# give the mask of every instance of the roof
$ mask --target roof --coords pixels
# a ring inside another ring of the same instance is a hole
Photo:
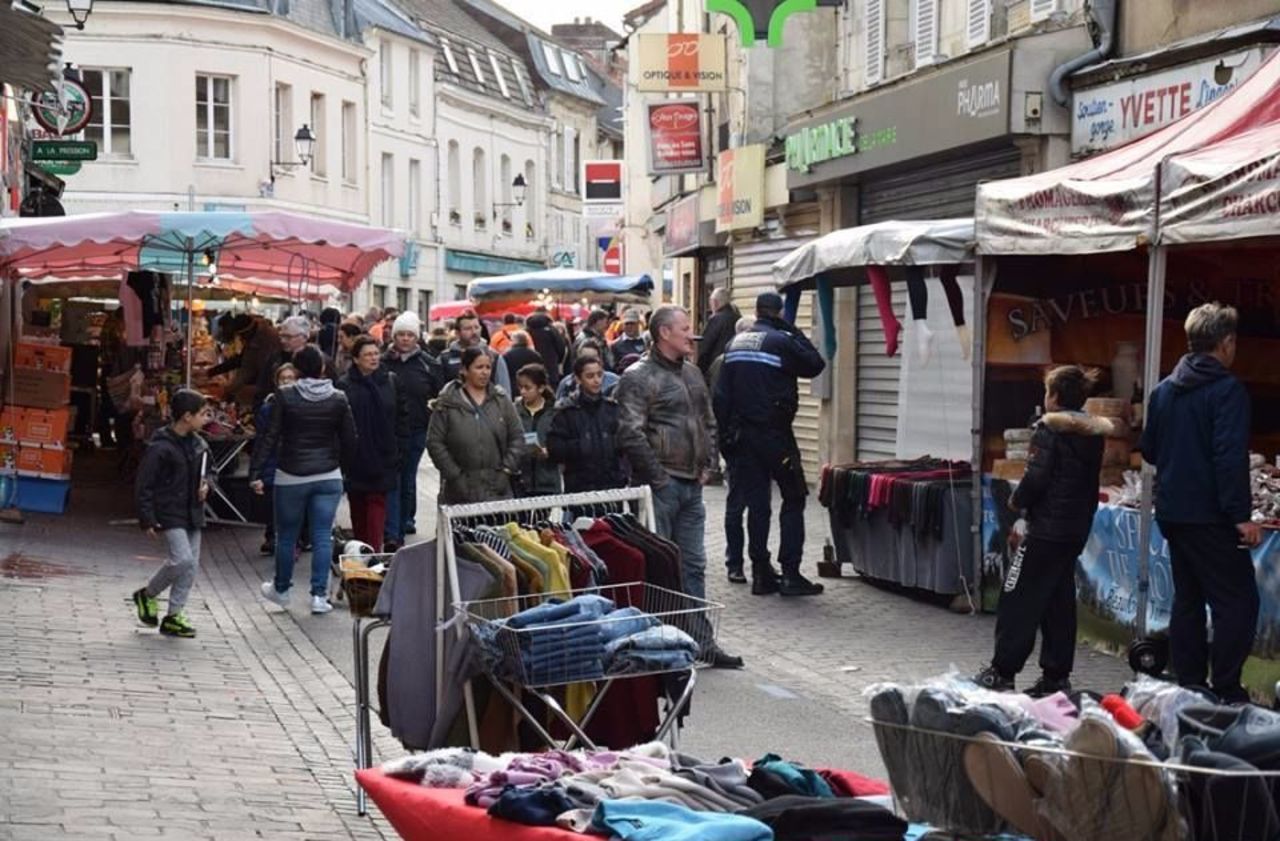
[[[461,0],[397,0],[402,8],[420,21],[423,28],[442,31],[453,38],[471,42],[489,49],[506,53],[510,52],[504,42],[483,26],[464,9]]]
[[[428,44],[435,42],[426,31],[417,26],[407,14],[384,0],[354,0],[354,9],[359,31],[374,27]]]
[[[54,79],[58,77],[62,61],[61,43],[63,35],[61,28],[37,14],[0,5],[0,83],[6,83],[36,91],[55,91]]]
[[[430,33],[439,43],[434,65],[435,78],[439,81],[454,84],[500,101],[508,101],[523,107],[531,107],[537,103],[534,93],[529,87],[529,72],[520,57],[514,54],[503,41],[465,11],[460,0],[399,0],[403,9],[417,20],[419,26]],[[501,82],[494,75],[494,64],[501,74]],[[529,97],[523,96],[528,89]]]
[[[651,0],[623,14],[624,28],[633,30],[638,28],[649,20],[666,6],[666,0]]]
[[[594,90],[604,104],[597,112],[596,117],[598,128],[622,139],[625,127],[623,109],[624,101],[623,90],[588,63],[588,73]]]
[[[549,89],[582,99],[597,105],[604,105],[605,101],[591,84],[592,73],[577,53],[550,39],[528,32],[526,34],[529,52],[534,66],[541,80]]]

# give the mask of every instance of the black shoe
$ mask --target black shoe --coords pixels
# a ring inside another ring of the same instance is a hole
[[[1054,679],[1042,674],[1038,680],[1024,692],[1031,698],[1042,698],[1060,692],[1069,695],[1074,691],[1068,678]]]
[[[311,552],[313,548],[311,541],[307,540],[300,540],[297,546],[298,550],[303,553]]]
[[[752,574],[752,595],[771,595],[779,592],[781,585],[781,574],[767,561],[763,563],[753,563]]]
[[[145,587],[131,594],[131,598],[136,610],[139,622],[150,627],[155,627],[159,624],[157,600],[149,595]]]
[[[708,662],[712,668],[721,669],[740,669],[744,668],[744,662],[741,657],[729,654],[722,649],[717,644],[705,655]]]
[[[823,593],[825,589],[824,585],[810,581],[798,573],[784,576],[781,582],[779,591],[782,596],[815,596]]]
[[[993,665],[989,665],[980,672],[973,678],[973,682],[982,688],[997,692],[1011,692],[1015,691],[1014,679],[1003,675]]]
[[[259,552],[262,557],[269,557],[275,555],[275,540],[273,539],[264,539],[264,540],[260,547]]]
[[[728,581],[731,583],[746,583],[747,579],[743,570],[741,567],[730,567],[727,573]]]
[[[417,531],[415,526],[406,526],[403,533],[407,536],[412,535],[416,535]]]
[[[383,549],[383,553],[388,554],[393,554],[401,548],[401,544],[393,540],[384,540]]]

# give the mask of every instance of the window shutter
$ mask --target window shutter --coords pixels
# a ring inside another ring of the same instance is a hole
[[[936,61],[938,49],[938,0],[915,0],[914,58],[916,68],[932,64]]]
[[[992,12],[990,0],[968,0],[967,30],[967,47],[972,48],[983,46],[991,39],[991,20]]]
[[[563,183],[566,191],[572,192],[575,180],[574,175],[574,157],[573,153],[576,130],[572,128],[566,127],[564,131],[564,155],[565,167]]]
[[[1030,0],[1030,18],[1033,22],[1037,22],[1048,19],[1051,15],[1059,10],[1059,0]]]
[[[880,83],[883,78],[885,59],[884,39],[885,35],[885,25],[883,0],[867,0],[865,7],[864,32],[865,59],[864,80],[868,86]]]

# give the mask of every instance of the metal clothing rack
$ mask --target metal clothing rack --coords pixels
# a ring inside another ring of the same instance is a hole
[[[497,524],[511,521],[511,515],[529,512],[566,512],[570,510],[598,511],[605,514],[620,504],[634,504],[637,508],[635,514],[649,531],[657,531],[651,489],[647,486],[582,493],[544,496],[440,507],[437,519],[437,564],[442,564],[437,573],[436,614],[443,624],[444,630],[436,635],[436,675],[437,709],[443,702],[445,673],[444,635],[452,624],[460,642],[467,632],[465,623],[445,621],[446,612],[451,610],[451,605],[463,603],[457,573],[457,559],[454,543],[454,526],[470,524]],[[471,745],[478,748],[480,743],[472,686],[469,680],[464,686],[464,698]]]
[[[356,718],[355,765],[358,770],[371,767],[373,763],[369,669],[370,662],[369,653],[371,633],[390,626],[390,620],[382,617],[358,617],[353,618],[354,677],[357,700]],[[361,816],[367,815],[367,796],[363,786],[356,785],[357,814]]]

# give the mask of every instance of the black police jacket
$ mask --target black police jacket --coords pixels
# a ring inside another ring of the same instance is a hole
[[[798,378],[814,378],[825,370],[825,362],[820,353],[804,335],[787,322],[774,318],[760,318],[752,330],[736,335],[728,344],[716,384],[713,406],[718,426],[722,431],[722,446],[730,450],[736,434],[744,432],[790,432],[798,407]]]

